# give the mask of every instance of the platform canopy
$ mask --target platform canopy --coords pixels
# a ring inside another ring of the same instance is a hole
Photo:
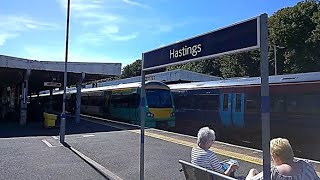
[[[43,85],[47,82],[46,84],[57,84],[61,83],[63,87],[64,66],[64,62],[44,61],[40,61],[0,55],[0,88],[21,84],[29,70],[30,74],[28,79],[29,83],[29,87],[30,93],[36,93],[40,91],[49,89],[51,88]],[[117,76],[121,74],[121,63],[102,63],[80,62],[68,62],[68,86],[76,84],[79,80],[85,74],[83,82],[86,82],[109,77],[113,76]]]

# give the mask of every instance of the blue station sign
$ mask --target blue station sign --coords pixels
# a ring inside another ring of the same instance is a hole
[[[260,17],[256,17],[245,21],[234,24],[233,25],[216,30],[197,36],[193,38],[187,39],[180,42],[147,52],[143,53],[143,70],[148,70],[155,69],[172,65],[180,64],[188,62],[193,61],[229,54],[237,53],[241,52],[260,48]]]

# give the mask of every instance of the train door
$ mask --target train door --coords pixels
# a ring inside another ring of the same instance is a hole
[[[130,118],[130,122],[136,124],[138,120],[139,115],[138,113],[140,112],[138,108],[139,108],[139,101],[140,103],[139,98],[140,98],[138,94],[137,93],[133,93],[132,95],[131,93],[129,100],[130,98],[129,106]]]
[[[104,100],[104,104],[103,108],[104,116],[108,118],[110,117],[110,109],[111,95],[111,91],[104,91],[104,98],[105,96]]]
[[[231,106],[231,102],[232,94],[230,93],[225,93],[220,95],[220,111],[221,125],[224,127],[230,127],[232,122]]]
[[[230,127],[232,126],[238,128],[243,128],[244,126],[244,93],[225,93],[220,95],[220,111],[221,125],[224,127]]]
[[[243,128],[244,126],[244,93],[236,93],[232,94],[232,122],[234,127],[239,128]]]

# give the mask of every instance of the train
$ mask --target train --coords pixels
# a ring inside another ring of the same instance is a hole
[[[111,86],[81,89],[81,113],[100,117],[112,119],[128,123],[140,125],[141,120],[140,111],[140,103],[141,83],[130,83],[126,84],[122,84]],[[145,114],[145,126],[166,129],[175,127],[175,109],[172,95],[168,86],[162,82],[152,81],[147,81],[145,84],[146,99],[143,107]],[[52,101],[52,105],[50,105],[50,94],[47,93],[39,95],[39,99],[47,111],[52,107],[52,111],[61,112],[63,91],[58,91],[53,93]],[[67,92],[66,110],[71,114],[75,112],[76,102],[76,90],[73,89]]]
[[[252,142],[256,145],[261,143],[261,96],[260,92],[261,88],[261,81],[260,77],[250,77],[246,78],[236,78],[214,81],[177,84],[169,85],[173,95],[176,111],[176,132],[187,132],[191,135],[196,135],[197,130],[204,126],[209,126],[217,131],[217,136],[221,138],[226,137],[243,141]],[[320,72],[269,76],[270,106],[270,119],[271,127],[270,129],[271,137],[285,137],[292,141],[297,151],[307,151],[311,149],[310,155],[320,151],[318,130],[320,129]],[[319,155],[314,155],[313,159],[319,159]],[[316,146],[318,151],[314,151]]]

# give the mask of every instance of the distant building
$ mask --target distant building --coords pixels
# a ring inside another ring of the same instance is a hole
[[[215,76],[207,75],[185,70],[174,70],[172,71],[168,71],[146,75],[146,80],[152,80],[159,81],[163,82],[167,84],[172,84],[181,83],[194,82],[209,81],[222,80],[223,78]],[[139,77],[135,77],[129,78],[110,81],[98,82],[94,82],[90,84],[86,85],[86,88],[90,88],[94,86],[93,85],[98,87],[114,85],[121,84],[131,83],[136,82],[140,82],[141,80],[141,76],[137,76]]]

